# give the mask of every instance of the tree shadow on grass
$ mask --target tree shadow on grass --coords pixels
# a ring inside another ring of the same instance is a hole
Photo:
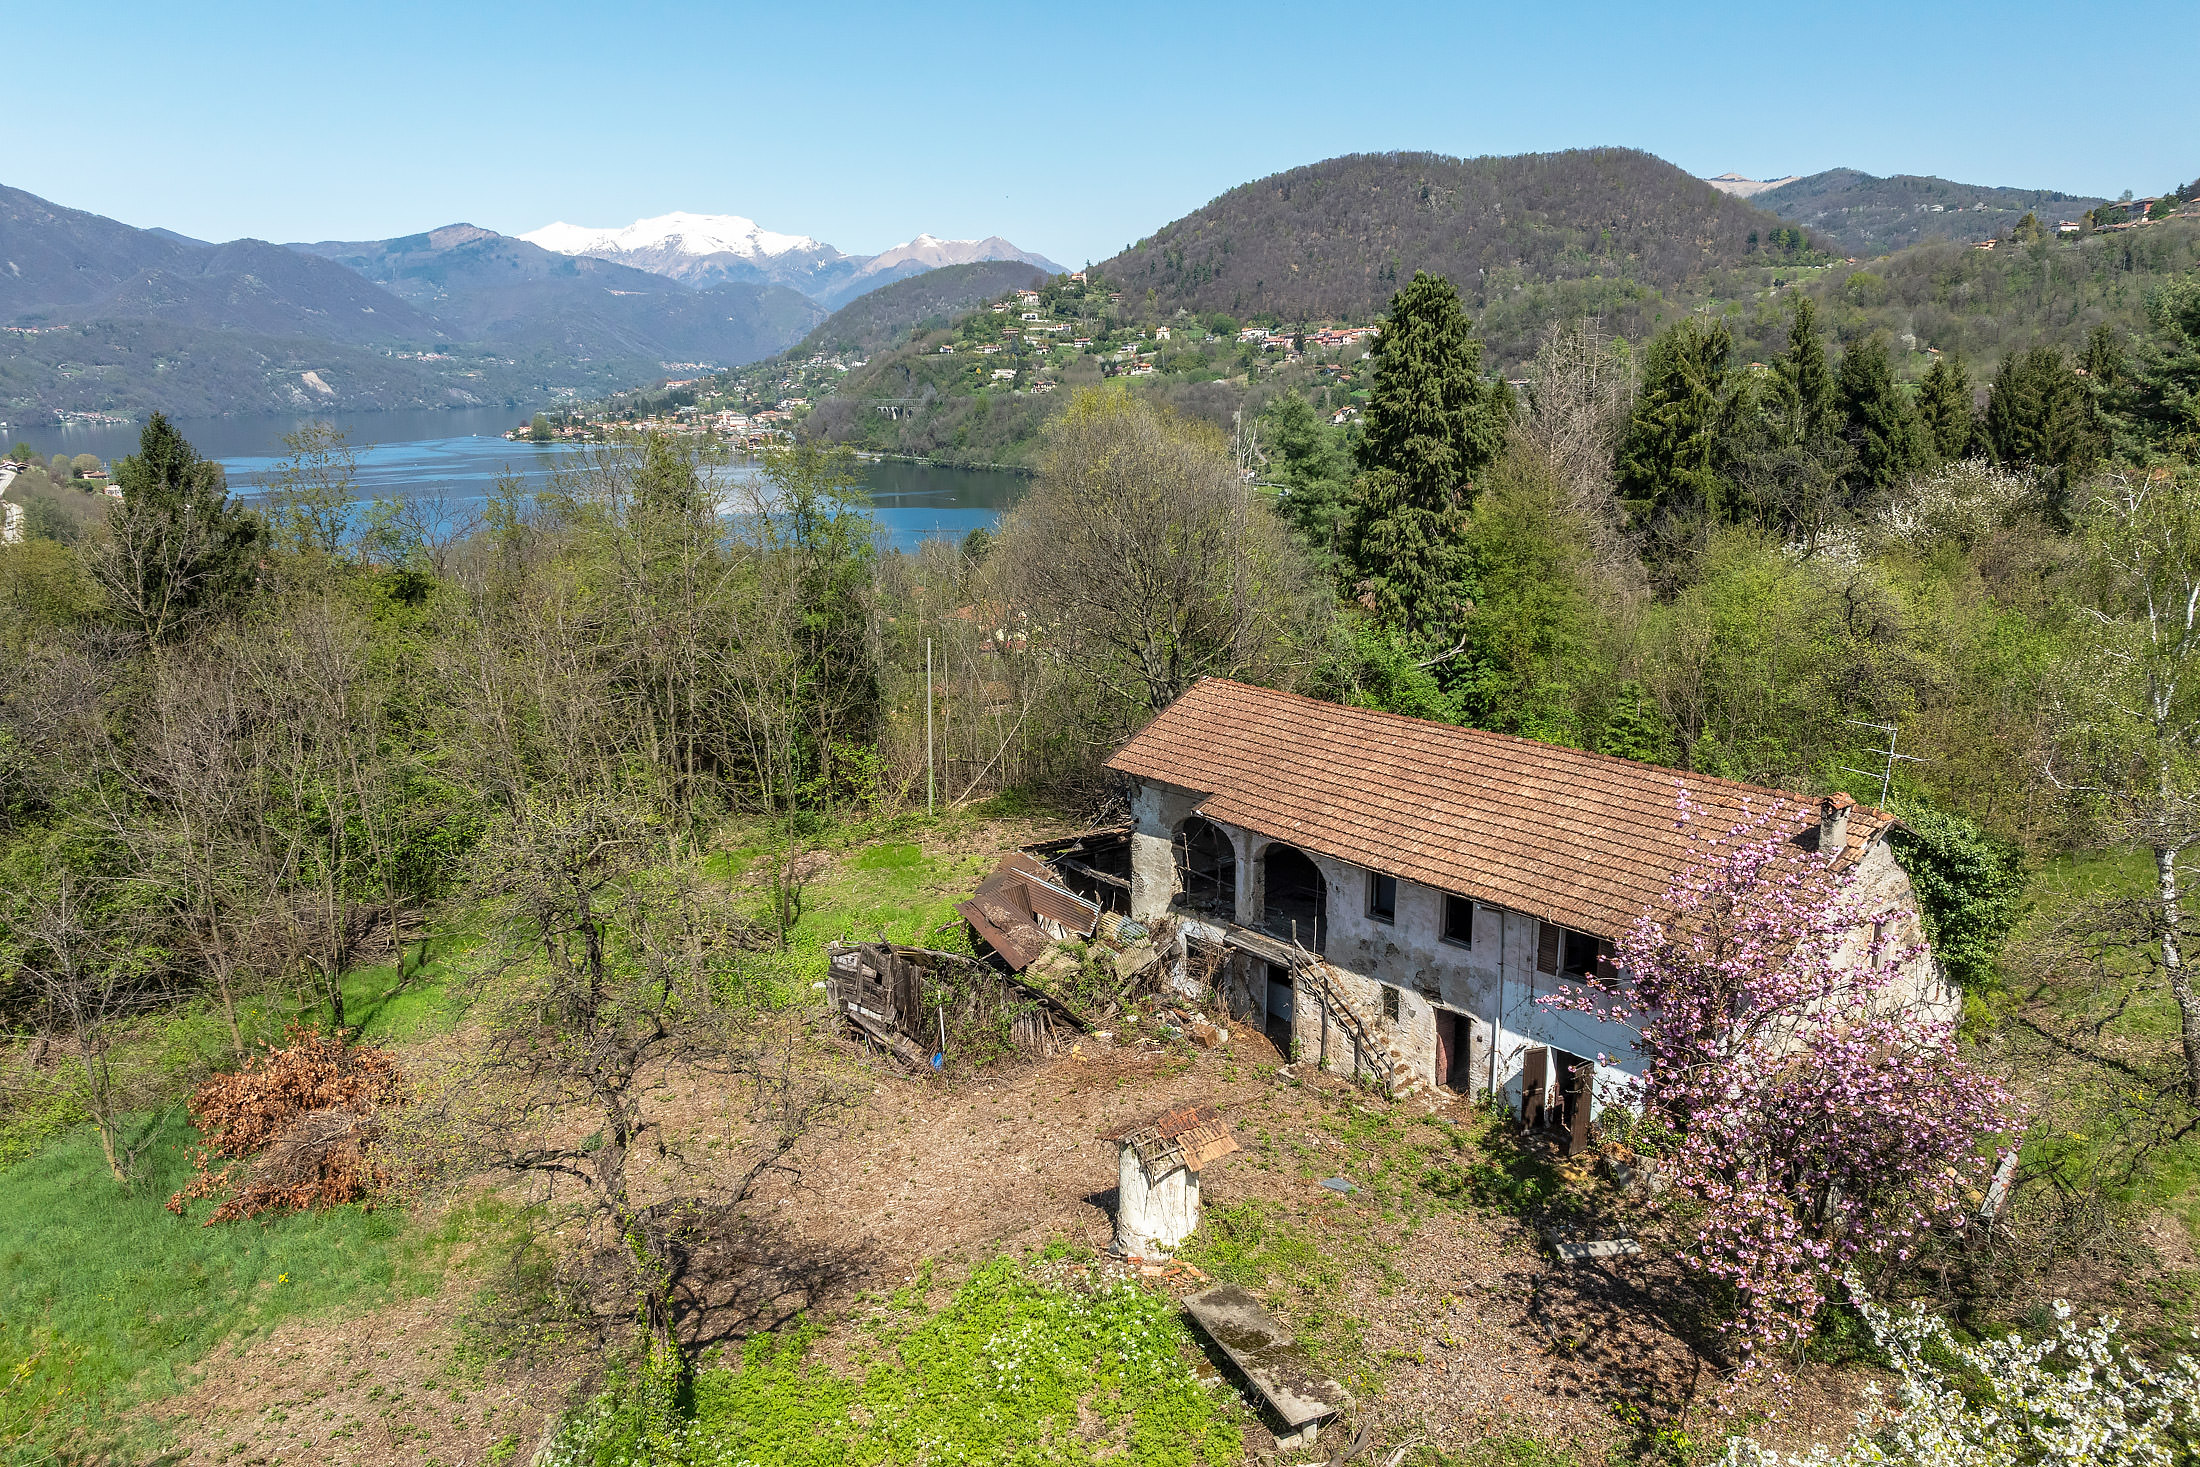
[[[673,1252],[675,1325],[681,1339],[696,1349],[728,1344],[787,1327],[806,1314],[841,1303],[885,1275],[885,1259],[874,1246],[797,1236],[777,1221],[734,1216],[729,1210],[701,1209],[681,1233]]]

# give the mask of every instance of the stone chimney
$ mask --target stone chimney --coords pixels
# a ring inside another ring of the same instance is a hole
[[[1856,802],[1848,794],[1834,794],[1822,798],[1818,848],[1819,853],[1831,857],[1839,855],[1845,845],[1847,822]]]

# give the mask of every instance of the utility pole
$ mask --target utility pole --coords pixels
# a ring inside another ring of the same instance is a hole
[[[933,690],[933,652],[932,639],[928,637],[926,644],[926,684],[927,698],[926,721],[927,793],[927,809],[928,817],[935,813],[935,786]]]

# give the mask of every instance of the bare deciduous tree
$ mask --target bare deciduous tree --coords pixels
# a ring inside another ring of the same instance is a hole
[[[844,1102],[843,1093],[805,1060],[807,1021],[778,1010],[744,958],[749,936],[729,908],[674,869],[654,865],[668,856],[661,835],[627,798],[603,795],[520,807],[489,851],[484,874],[508,913],[503,956],[474,992],[483,1042],[434,1081],[407,1123],[415,1156],[432,1155],[464,1174],[495,1168],[566,1185],[580,1220],[594,1233],[588,1255],[616,1260],[612,1271],[659,1360],[679,1361],[673,1314],[681,1229],[705,1195],[720,1213],[736,1208],[812,1127]],[[734,1078],[745,1124],[701,1159],[682,1154],[654,1100],[662,1082],[684,1072]],[[635,1173],[645,1151],[664,1161],[646,1185]],[[678,1185],[700,1173],[708,1183],[698,1192]]]
[[[2200,838],[2200,471],[2108,475],[2093,488],[2081,526],[2088,552],[2082,608],[2096,632],[2088,654],[2066,669],[2055,692],[2060,727],[2050,772],[2105,835],[2148,848],[2152,855],[2161,971],[2180,1013],[2187,1100],[2200,1105],[2200,1000],[2191,975],[2179,861]]]
[[[1031,495],[1008,516],[994,560],[1002,571],[1005,603],[1029,617],[1030,634],[1060,661],[1063,673],[1107,694],[1117,709],[1097,735],[1108,738],[1166,706],[1203,676],[1284,680],[1319,633],[1329,607],[1285,525],[1243,480],[1229,446],[1212,429],[1178,419],[1119,390],[1080,391],[1050,431],[1044,470]]]
[[[149,956],[137,947],[127,918],[105,908],[65,875],[48,886],[27,890],[16,898],[8,915],[11,958],[37,1000],[44,1026],[73,1049],[82,1080],[81,1099],[95,1126],[108,1165],[117,1183],[128,1184],[137,1158],[151,1142],[158,1124],[131,1125],[130,1116],[143,1110],[146,1097],[131,1068],[119,1060],[116,1047],[129,1026],[160,998]]]

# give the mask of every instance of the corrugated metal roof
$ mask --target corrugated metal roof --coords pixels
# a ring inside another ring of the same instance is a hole
[[[1012,968],[1019,973],[1040,957],[1053,939],[1042,924],[1051,922],[1058,930],[1080,937],[1092,937],[1100,917],[1100,908],[1056,884],[1044,864],[1023,853],[1010,853],[979,886],[971,899],[958,905],[957,910]]]

